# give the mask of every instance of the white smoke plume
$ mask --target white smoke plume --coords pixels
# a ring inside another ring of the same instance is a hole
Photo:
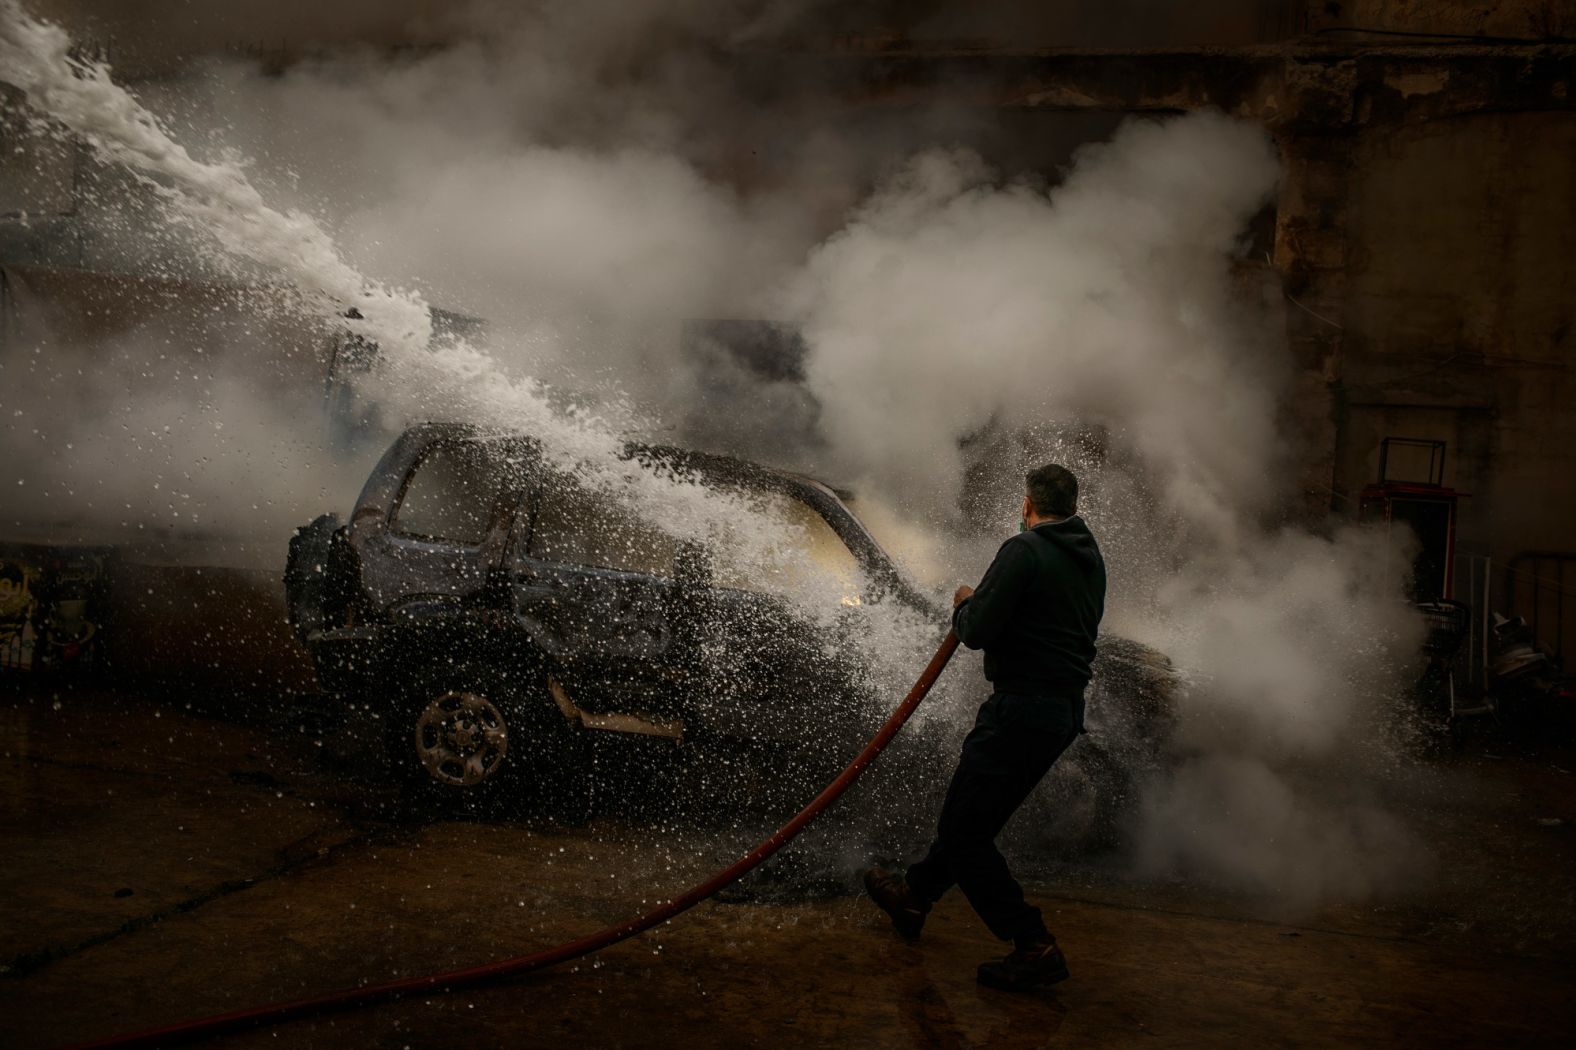
[[[321,384],[284,383],[257,364],[273,349],[260,326],[229,311],[214,323],[188,326],[176,351],[166,329],[122,333],[108,343],[95,339],[87,348],[32,325],[18,333],[38,349],[0,366],[0,447],[5,447],[11,475],[0,524],[11,538],[128,546],[163,559],[187,547],[187,557],[214,556],[220,544],[242,566],[276,570],[293,527],[338,503],[364,481],[368,463],[339,456],[322,424]]]
[[[825,406],[833,442],[863,468],[902,487],[924,486],[946,506],[956,506],[965,463],[960,441],[992,424],[1010,430],[1070,417],[1104,427],[1149,464],[1164,498],[1193,526],[1227,534],[1277,495],[1268,479],[1282,447],[1274,429],[1276,358],[1264,352],[1227,279],[1233,249],[1247,221],[1275,189],[1278,167],[1266,135],[1249,125],[1206,113],[1164,123],[1133,120],[1111,142],[1084,148],[1067,180],[1049,193],[1024,184],[994,188],[974,157],[941,152],[921,156],[862,208],[848,226],[815,251],[804,274],[797,304],[816,350],[810,384]],[[952,480],[948,489],[934,489],[937,475]]]

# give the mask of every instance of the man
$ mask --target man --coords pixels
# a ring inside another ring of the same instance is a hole
[[[1020,534],[1003,543],[977,590],[963,585],[954,596],[953,627],[964,646],[985,651],[984,670],[993,687],[965,741],[941,811],[936,837],[927,855],[903,876],[873,868],[864,878],[870,897],[889,914],[900,935],[917,936],[933,903],[955,883],[994,935],[1015,945],[1003,960],[986,962],[977,969],[980,984],[1010,990],[1026,990],[1068,977],[1066,961],[1036,907],[1029,905],[994,842],[1010,817],[1083,728],[1084,697],[1104,605],[1106,574],[1099,546],[1077,512],[1077,480],[1067,468],[1051,463],[1027,474]]]

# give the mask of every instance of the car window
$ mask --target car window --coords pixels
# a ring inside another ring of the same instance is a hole
[[[796,591],[808,586],[839,592],[851,603],[856,602],[862,573],[857,558],[831,526],[814,507],[786,493],[736,489],[735,492],[781,525],[793,541],[793,548],[768,571],[721,552],[714,558],[713,577],[716,586],[745,591]]]
[[[529,557],[547,561],[673,578],[678,542],[670,535],[644,520],[616,496],[590,493],[565,474],[548,474],[541,489],[527,547]]]
[[[407,483],[394,517],[393,527],[396,532],[421,539],[477,547],[484,541],[503,478],[498,465],[485,447],[476,442],[455,442],[436,446],[421,459]]]

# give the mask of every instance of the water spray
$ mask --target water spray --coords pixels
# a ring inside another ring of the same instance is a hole
[[[755,869],[789,842],[849,788],[898,733],[934,685],[960,643],[950,630],[907,695],[865,747],[817,796],[785,824],[733,864],[679,896],[643,914],[580,939],[531,953],[474,967],[331,992],[308,998],[264,1005],[127,1034],[77,1046],[76,1050],[167,1046],[254,1027],[394,1000],[416,993],[446,993],[537,971],[599,951],[668,921],[699,904]]]

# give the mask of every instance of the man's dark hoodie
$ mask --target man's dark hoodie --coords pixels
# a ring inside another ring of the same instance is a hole
[[[1081,692],[1090,679],[1098,628],[1103,612],[1106,582],[1104,562],[1095,539],[1081,517],[1073,516],[1063,520],[1038,524],[1004,542],[976,591],[955,608],[952,624],[965,647],[985,650],[984,670],[997,692],[1054,695]]]

